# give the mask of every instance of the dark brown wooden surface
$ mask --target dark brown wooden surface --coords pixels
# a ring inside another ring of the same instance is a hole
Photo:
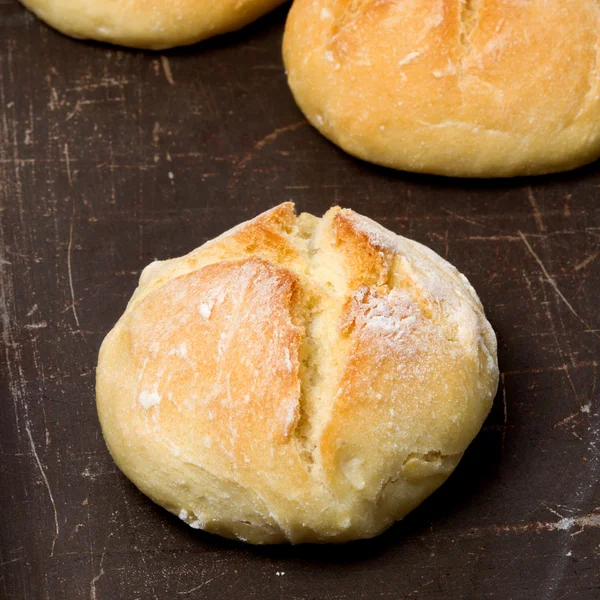
[[[13,0],[0,0],[0,308],[2,319],[0,373],[0,599],[89,600],[207,598],[357,599],[361,598],[598,600],[600,593],[600,424],[599,412],[600,165],[563,175],[525,180],[480,182],[456,181],[391,172],[351,159],[308,127],[289,94],[279,55],[286,8],[240,33],[193,47],[155,55],[69,40],[42,25]],[[335,547],[248,547],[192,530],[147,500],[117,471],[103,443],[94,406],[94,369],[99,345],[124,308],[142,268],[153,259],[181,255],[228,228],[284,200],[319,214],[335,203],[354,208],[399,233],[428,244],[467,275],[479,293],[499,337],[501,384],[492,414],[451,480],[418,510],[378,539]]]

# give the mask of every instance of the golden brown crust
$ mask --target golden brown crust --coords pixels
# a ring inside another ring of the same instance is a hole
[[[284,0],[222,0],[216,1],[188,0],[99,0],[92,2],[77,0],[21,0],[23,4],[49,25],[65,34],[76,38],[91,39],[126,46],[156,50],[195,43],[216,35],[236,30],[248,24],[281,4]]]
[[[302,111],[323,134],[355,156],[393,168],[446,175],[486,177],[535,174],[570,169],[594,160],[600,155],[600,8],[596,0],[533,0],[525,3],[508,0],[417,0],[410,2],[391,0],[296,0],[289,14],[284,39],[284,59],[291,89]]]
[[[97,403],[104,434],[117,464],[142,491],[193,526],[256,543],[345,540],[375,535],[412,509],[447,478],[488,413],[497,383],[495,337],[469,284],[449,264],[421,246],[397,236],[352,211],[333,208],[321,220],[305,215],[295,218],[292,204],[283,204],[183,257],[147,267],[125,313],[101,346],[97,377]]]
[[[345,256],[345,260],[349,265],[348,271],[350,276],[349,287],[353,289],[362,284],[373,286],[379,286],[385,284],[388,280],[395,247],[384,236],[380,239],[374,237],[357,227],[350,211],[340,211],[334,214],[332,221],[332,229],[335,241]]]

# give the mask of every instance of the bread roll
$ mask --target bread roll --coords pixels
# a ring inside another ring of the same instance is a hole
[[[142,492],[193,527],[253,543],[339,542],[375,536],[412,510],[450,475],[489,412],[497,386],[496,339],[473,288],[457,270],[425,246],[398,236],[353,211],[333,207],[321,220],[308,214],[295,215],[292,203],[283,204],[232,230],[183,257],[148,265],[123,315],[101,345],[97,374],[97,406],[104,436],[115,462]]]
[[[216,35],[236,30],[248,24],[281,4],[284,0],[91,0],[20,0],[23,4],[49,25],[71,37],[88,39],[131,47],[157,50],[195,43]]]
[[[296,0],[289,14],[284,39],[284,59],[291,89],[301,110],[319,131],[352,155],[385,166],[410,171],[462,177],[503,177],[539,174],[571,169],[597,159],[600,154],[600,63],[599,53],[600,5],[597,0]]]

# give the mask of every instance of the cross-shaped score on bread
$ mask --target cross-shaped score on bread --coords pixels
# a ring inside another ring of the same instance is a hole
[[[292,203],[285,203],[241,225],[183,257],[148,265],[123,316],[102,343],[97,374],[97,405],[105,439],[118,466],[147,495],[193,527],[254,543],[343,541],[375,536],[413,509],[449,476],[489,412],[498,382],[495,337],[472,286],[452,266],[424,246],[398,236],[353,211],[333,207],[322,219],[306,214],[296,216]]]

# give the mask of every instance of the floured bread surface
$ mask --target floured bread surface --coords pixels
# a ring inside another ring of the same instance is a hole
[[[347,152],[368,161],[403,170],[464,177],[501,177],[547,173],[571,169],[597,159],[600,154],[600,2],[590,0],[295,0],[288,17],[284,39],[284,57],[289,83],[298,104],[313,125]]]
[[[156,50],[195,43],[216,35],[236,30],[248,24],[281,4],[284,0],[52,0],[20,0],[23,4],[49,25],[69,36],[100,41],[126,46]]]
[[[491,407],[498,380],[496,339],[474,290],[456,269],[424,246],[398,236],[350,210],[332,208],[320,219],[307,214],[295,215],[293,205],[287,202],[236,228],[183,257],[148,265],[123,316],[102,344],[97,372],[97,405],[105,439],[118,466],[144,493],[193,527],[254,543],[336,542],[375,536],[413,509],[448,477],[482,424]]]

